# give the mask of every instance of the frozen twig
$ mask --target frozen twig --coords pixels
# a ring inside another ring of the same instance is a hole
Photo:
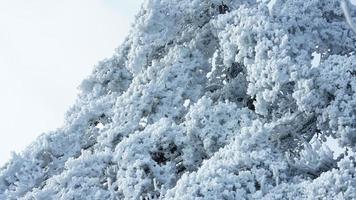
[[[350,2],[347,0],[341,0],[340,3],[340,5],[344,13],[345,17],[346,20],[352,31],[356,34],[356,27],[352,21],[352,18],[350,12],[350,7],[349,9]]]

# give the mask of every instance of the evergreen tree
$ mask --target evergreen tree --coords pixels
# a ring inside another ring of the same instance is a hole
[[[91,75],[81,85],[81,92],[75,104],[67,113],[65,125],[55,131],[42,135],[22,153],[14,156],[0,171],[0,199],[352,199],[356,198],[355,158],[356,146],[356,60],[355,51],[356,37],[349,25],[356,11],[349,6],[346,21],[339,0],[234,0],[222,2],[218,0],[147,0],[138,14],[129,36],[112,57],[99,63]],[[327,138],[334,138],[346,152],[338,156],[329,148]],[[221,13],[221,6],[227,9]]]

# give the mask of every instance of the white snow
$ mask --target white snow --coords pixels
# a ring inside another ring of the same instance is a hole
[[[65,125],[57,130],[44,135],[33,143],[23,154],[13,156],[8,165],[0,171],[0,198],[20,197],[27,199],[51,197],[69,199],[304,199],[351,199],[356,196],[355,144],[356,118],[356,56],[350,53],[355,51],[355,37],[350,31],[344,18],[336,17],[342,13],[338,0],[318,1],[288,0],[275,2],[277,11],[272,17],[268,11],[268,1],[242,1],[236,0],[225,2],[231,12],[220,14],[217,9],[222,6],[220,1],[151,0],[146,2],[138,14],[130,35],[112,57],[99,63],[90,76],[81,83],[81,93],[76,103],[67,113]],[[340,149],[347,148],[347,155],[335,157]],[[102,122],[103,129],[92,128]]]

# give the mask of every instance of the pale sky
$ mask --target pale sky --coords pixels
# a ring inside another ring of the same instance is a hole
[[[40,134],[57,128],[62,125],[65,112],[74,101],[78,92],[77,87],[84,78],[89,75],[95,64],[106,57],[110,57],[128,33],[131,24],[143,0],[12,0],[0,0],[0,124],[0,165],[4,164],[10,157],[10,151],[19,152],[32,142]]]

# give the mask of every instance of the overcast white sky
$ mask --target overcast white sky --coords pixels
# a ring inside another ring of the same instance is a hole
[[[0,165],[4,164],[10,157],[10,151],[20,152],[40,134],[60,127],[63,121],[64,114],[74,100],[78,91],[77,87],[84,78],[89,75],[93,67],[98,61],[111,56],[114,50],[123,40],[127,34],[131,23],[143,0],[27,0],[0,0],[0,113]]]

